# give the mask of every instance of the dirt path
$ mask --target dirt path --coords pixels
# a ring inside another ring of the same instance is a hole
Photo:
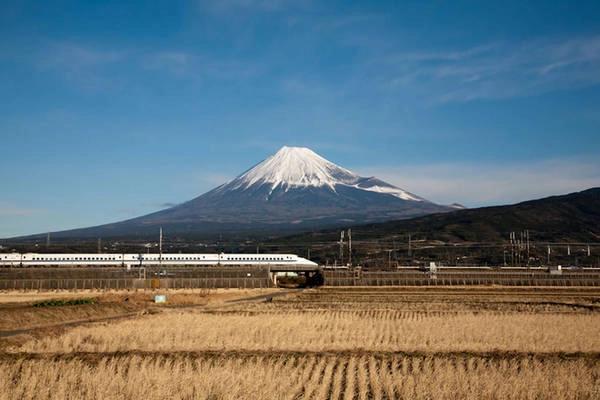
[[[26,335],[37,334],[50,331],[61,331],[68,328],[87,324],[133,318],[137,316],[159,312],[164,309],[212,308],[215,307],[219,308],[224,305],[245,302],[249,302],[270,301],[274,298],[289,295],[295,293],[300,293],[302,289],[289,290],[247,297],[226,300],[221,303],[211,304],[207,302],[196,304],[150,305],[138,305],[136,311],[106,316],[77,319],[66,322],[54,323],[49,323],[29,328],[0,331],[0,339],[14,337],[20,335]],[[19,312],[16,307],[12,312]]]

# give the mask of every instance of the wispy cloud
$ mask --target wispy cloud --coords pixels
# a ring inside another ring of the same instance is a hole
[[[278,11],[290,7],[304,6],[312,2],[309,0],[221,0],[217,1],[207,0],[200,0],[198,3],[200,8],[215,13],[221,13],[233,11],[248,10],[268,12]]]
[[[262,74],[263,70],[258,63],[234,58],[220,58],[184,49],[169,48],[153,50],[148,50],[137,48],[99,47],[78,42],[41,40],[36,50],[28,55],[21,55],[14,49],[11,58],[28,64],[40,71],[52,73],[76,87],[85,90],[113,90],[121,88],[125,85],[132,86],[137,85],[138,72],[152,70],[171,78],[177,78],[200,84],[208,79],[233,80],[241,80],[252,79]],[[130,77],[126,80],[122,77],[126,75]]]
[[[146,55],[142,61],[142,67],[147,69],[164,71],[171,75],[182,78],[190,78],[198,82],[201,82],[201,76],[194,66],[196,63],[195,56],[188,52],[177,50],[165,50]]]
[[[128,56],[127,52],[113,49],[100,49],[96,47],[75,42],[61,41],[42,41],[43,45],[29,57],[33,65],[38,69],[44,71],[53,71],[62,75],[65,79],[81,88],[94,90],[110,88],[115,81],[116,77],[106,73],[106,69],[117,63],[127,60]]]
[[[161,209],[170,208],[175,206],[179,204],[175,203],[169,202],[155,202],[153,203],[142,203],[141,206],[145,208],[150,208]]]
[[[470,206],[478,206],[513,203],[553,195],[564,194],[600,186],[600,161],[592,159],[552,159],[531,163],[518,163],[498,165],[459,163],[449,164],[437,164],[401,166],[356,168],[356,171],[366,175],[372,175],[436,202],[447,204],[456,202]]]
[[[46,211],[38,209],[16,207],[8,203],[0,202],[0,215],[5,216],[22,216],[24,217],[33,216],[45,213]]]
[[[50,42],[40,62],[45,66],[50,67],[76,69],[85,68],[92,68],[109,64],[121,60],[126,53],[112,50],[104,50],[72,42]]]
[[[209,79],[238,80],[250,79],[259,75],[261,71],[257,65],[249,61],[242,61],[235,59],[219,59],[203,55],[199,55],[188,51],[176,50],[165,50],[149,54],[144,57],[142,63],[144,68],[163,71],[173,76],[190,79],[200,83],[204,80]]]
[[[227,182],[231,181],[235,177],[236,173],[230,174],[226,174],[213,172],[209,172],[203,174],[197,178],[198,185],[209,189],[206,190],[210,190]]]
[[[374,64],[390,75],[388,82],[392,88],[405,88],[409,86],[420,89],[429,96],[428,101],[432,104],[452,102],[463,102],[479,99],[499,99],[540,94],[553,91],[590,86],[600,83],[600,36],[583,36],[575,38],[551,39],[546,38],[522,43],[492,43],[462,50],[434,52],[430,51],[416,52],[392,52],[375,60]]]

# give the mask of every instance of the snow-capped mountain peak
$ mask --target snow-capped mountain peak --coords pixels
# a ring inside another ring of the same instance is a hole
[[[276,188],[286,191],[292,188],[315,187],[326,187],[335,192],[336,186],[340,185],[366,191],[390,195],[401,199],[421,202],[425,199],[375,178],[368,178],[362,177],[325,159],[308,148],[302,147],[292,147],[284,146],[274,154],[244,173],[222,188],[232,190],[245,190],[251,187],[268,185],[271,194]]]
[[[327,186],[334,190],[336,184],[353,185],[359,180],[359,176],[325,159],[306,147],[290,147],[284,146],[280,150],[240,176],[232,182],[232,189],[245,189],[251,186],[269,184],[273,190],[277,187],[288,188],[313,186],[318,187]]]

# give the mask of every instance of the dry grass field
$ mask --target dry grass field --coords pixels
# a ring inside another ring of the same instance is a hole
[[[50,330],[38,329],[4,340],[0,357],[0,399],[28,398],[201,399],[279,398],[284,399],[452,399],[456,398],[539,399],[600,399],[600,290],[596,288],[512,288],[494,287],[442,288],[389,287],[385,288],[327,288],[307,290],[277,297],[277,291],[230,291],[195,293],[167,293],[167,306],[154,306],[147,300],[150,294],[112,293],[99,296],[98,306],[118,307],[126,303],[136,312],[126,318]],[[0,308],[15,307],[11,302]],[[8,322],[2,329],[11,330]]]

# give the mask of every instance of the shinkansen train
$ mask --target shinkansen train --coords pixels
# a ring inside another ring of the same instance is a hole
[[[189,266],[211,266],[220,265],[224,266],[273,265],[292,265],[317,267],[316,263],[293,254],[161,254],[126,253],[120,254],[111,253],[99,254],[52,254],[30,253],[5,253],[0,255],[0,266],[24,267],[33,266],[125,266],[129,267],[138,266],[172,265]]]

